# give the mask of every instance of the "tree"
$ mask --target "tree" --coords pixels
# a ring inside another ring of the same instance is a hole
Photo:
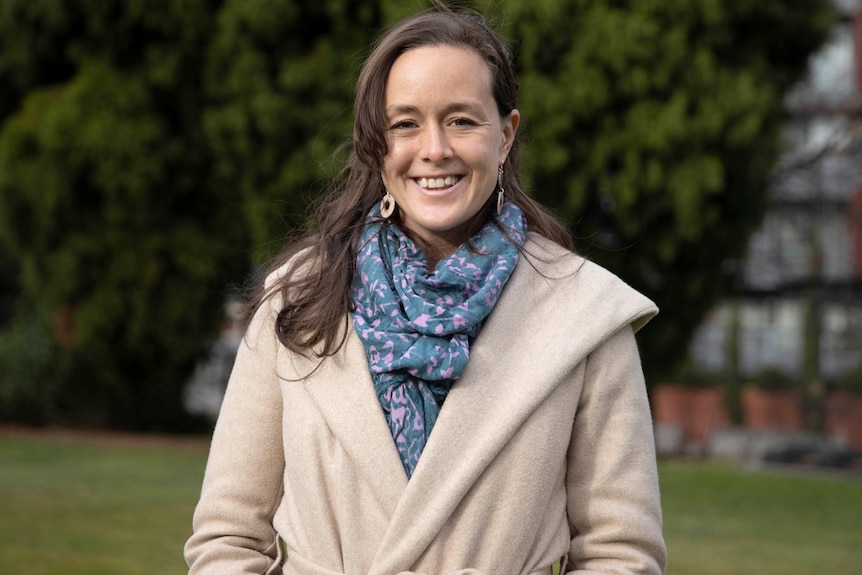
[[[320,196],[338,164],[331,152],[350,138],[352,82],[377,30],[421,5],[387,0],[373,2],[260,0],[105,1],[5,0],[0,9],[0,242],[20,272],[21,303],[51,320],[46,328],[57,339],[55,414],[86,406],[75,418],[125,427],[166,428],[183,422],[179,393],[195,359],[216,332],[226,283],[241,281],[251,266],[277,250],[286,229],[295,229],[310,203]],[[585,241],[584,251],[656,299],[665,315],[642,341],[646,367],[657,374],[679,359],[692,327],[729,283],[731,263],[765,207],[762,180],[774,160],[783,94],[823,35],[831,17],[827,0],[775,0],[696,3],[679,0],[509,0],[466,3],[498,15],[511,38],[522,77],[522,111],[527,144],[524,172],[537,197],[561,213]]]
[[[72,36],[71,23],[55,18],[44,18],[47,3],[29,3],[3,3],[0,7],[0,124],[17,110],[28,91],[38,86],[66,81],[72,73],[72,66],[62,50],[56,50],[47,42],[27,42],[22,39],[37,21],[45,36],[66,39]],[[20,340],[22,334],[27,334],[29,329],[19,329],[18,322],[28,324],[34,321],[32,310],[26,311],[22,302],[20,280],[21,269],[17,257],[10,252],[9,247],[0,243],[0,328],[6,326],[6,331],[19,333],[0,334],[3,339]],[[31,380],[31,370],[22,364],[22,355],[26,359],[26,350],[42,349],[46,347],[29,341],[24,345],[9,345],[0,350],[0,405],[9,409],[0,409],[0,417],[5,417],[5,411],[20,413],[25,410],[14,398],[22,395],[18,390],[37,387]],[[35,364],[46,358],[45,354],[40,352],[32,358]],[[27,374],[20,376],[28,381],[20,381],[12,373]]]
[[[406,3],[395,0],[378,0],[374,2],[297,2],[289,0],[227,0],[218,15],[216,29],[207,56],[205,80],[209,99],[203,126],[215,158],[213,185],[217,193],[236,198],[251,234],[253,257],[259,263],[278,250],[285,234],[301,228],[309,207],[323,194],[344,160],[344,147],[352,138],[353,85],[373,41],[386,24],[421,9],[421,3]]]
[[[21,285],[29,303],[49,315],[61,347],[52,376],[63,382],[62,391],[54,398],[56,411],[77,422],[135,428],[173,428],[184,421],[180,399],[181,385],[208,339],[217,332],[223,295],[218,280],[245,255],[233,246],[242,245],[243,229],[232,225],[233,206],[205,193],[210,161],[199,117],[204,105],[200,69],[216,3],[202,1],[109,3],[83,0],[76,2],[5,2],[0,37],[14,39],[14,50],[31,58],[5,59],[12,76],[32,79],[12,87],[27,91],[15,113],[5,121],[0,139],[0,239],[15,256],[21,269]],[[57,75],[32,80],[41,55],[65,54]]]
[[[664,316],[642,341],[646,367],[655,376],[668,373],[683,356],[687,340],[703,314],[731,287],[736,262],[766,207],[765,179],[777,156],[779,129],[783,120],[782,95],[803,71],[806,58],[823,40],[833,15],[828,0],[708,3],[620,1],[510,1],[465,3],[497,17],[511,38],[521,74],[523,129],[528,138],[524,172],[537,197],[571,222],[586,254],[613,269],[660,304]],[[276,214],[287,214],[288,224],[295,224],[331,174],[330,151],[349,136],[351,86],[374,30],[417,7],[384,2],[345,7],[338,3],[274,8],[278,18],[252,2],[226,6],[210,64],[221,104],[208,116],[208,133],[228,161],[220,186],[240,189],[262,253],[271,253],[270,243],[281,235]],[[245,166],[243,178],[231,173],[231,166]],[[284,210],[272,210],[273,198],[282,198]]]
[[[778,134],[785,116],[782,104],[783,93],[804,73],[807,58],[825,38],[834,14],[828,0],[742,0],[725,2],[578,0],[505,3],[507,28],[517,40],[522,82],[522,111],[531,144],[526,171],[537,196],[571,221],[587,255],[611,268],[658,303],[663,317],[640,339],[646,370],[654,377],[665,375],[685,356],[688,339],[704,313],[732,286],[736,262],[766,209],[766,179],[778,153]]]
[[[333,163],[332,152],[350,139],[352,126],[352,84],[374,31],[382,26],[381,2],[297,2],[289,0],[228,0],[219,12],[213,39],[208,48],[204,80],[208,97],[203,127],[214,156],[212,185],[217,193],[234,199],[242,210],[252,241],[255,260],[262,261],[279,249],[286,230],[300,226],[310,203],[324,191],[326,182],[338,167]]]

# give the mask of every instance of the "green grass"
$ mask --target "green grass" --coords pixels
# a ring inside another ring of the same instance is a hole
[[[200,487],[206,455],[204,450],[149,447],[97,447],[0,436],[0,573],[7,575],[179,575],[187,572],[182,555],[182,546],[191,529],[191,516]]]
[[[848,478],[743,470],[734,467],[670,462],[659,467],[665,523],[665,534],[669,552],[668,575],[773,575],[857,575],[862,572],[862,480]]]
[[[203,447],[180,449],[158,439],[145,446],[102,446],[52,441],[38,438],[0,435],[0,575],[180,575],[186,572],[181,548],[190,531],[191,515],[200,487],[206,455]],[[753,472],[715,464],[668,462],[660,466],[666,537],[670,555],[669,575],[856,575],[862,565],[862,483],[859,479]]]

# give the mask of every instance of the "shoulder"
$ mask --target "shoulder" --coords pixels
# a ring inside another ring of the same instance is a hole
[[[572,252],[536,233],[528,233],[522,256],[510,281],[513,290],[522,301],[541,299],[546,301],[551,300],[556,313],[578,318],[582,323],[599,324],[620,327],[628,323],[637,331],[658,313],[658,308],[653,302],[607,269]]]
[[[256,292],[249,304],[252,316],[251,321],[247,327],[247,334],[256,326],[265,330],[272,329],[270,325],[275,321],[287,302],[298,289],[298,284],[304,276],[308,275],[314,264],[310,248],[306,248],[287,257],[279,256],[269,264],[269,268],[263,277],[262,286],[259,282],[256,287]]]
[[[270,264],[269,268],[264,278],[263,288],[266,293],[270,293],[288,285],[311,274],[316,267],[317,260],[314,248],[310,246],[306,246],[290,254],[280,256]]]

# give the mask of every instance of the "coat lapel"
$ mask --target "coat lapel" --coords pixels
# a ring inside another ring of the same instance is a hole
[[[306,379],[304,385],[329,428],[365,478],[383,508],[391,515],[407,484],[407,478],[383,413],[376,396],[362,345],[351,328],[342,352],[324,361],[314,375]]]
[[[530,351],[524,347],[530,340],[533,326],[524,325],[523,309],[529,309],[531,301],[519,301],[532,276],[520,263],[471,349],[467,368],[449,393],[415,471],[400,500],[368,575],[381,575],[411,570],[451,516],[465,495],[524,420],[550,391],[526,386],[518,374],[509,371],[509,364],[499,359],[529,356]]]
[[[621,282],[612,275],[568,253],[542,253],[546,245],[528,244],[542,258],[533,262],[541,273],[522,258],[471,350],[469,365],[448,396],[409,484],[374,390],[363,347],[351,326],[342,352],[327,360],[303,384],[326,423],[366,479],[370,489],[391,518],[367,574],[384,575],[410,570],[416,565],[476,481],[522,425],[565,376],[605,338],[628,322],[638,327],[654,308],[647,298],[633,297],[634,291],[619,289]],[[565,343],[564,349],[554,349],[553,344]]]
[[[646,298],[633,297],[634,291],[618,289],[623,283],[604,270],[570,254],[555,260],[556,254],[541,254],[554,265],[533,261],[542,273],[538,273],[528,262],[520,262],[472,348],[467,369],[449,393],[417,467],[398,504],[369,574],[395,573],[412,569],[455,511],[466,494],[532,413],[598,344],[622,326],[652,314],[653,304]],[[553,347],[564,342],[565,348]]]

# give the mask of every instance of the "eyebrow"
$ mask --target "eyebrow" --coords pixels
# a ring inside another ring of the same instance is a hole
[[[482,106],[477,103],[466,101],[468,102],[453,102],[447,105],[444,109],[444,114],[449,114],[455,112],[460,112],[465,111],[478,113],[482,110]],[[419,113],[418,107],[406,104],[400,105],[396,104],[386,108],[385,112],[388,117],[404,114],[414,114]]]

